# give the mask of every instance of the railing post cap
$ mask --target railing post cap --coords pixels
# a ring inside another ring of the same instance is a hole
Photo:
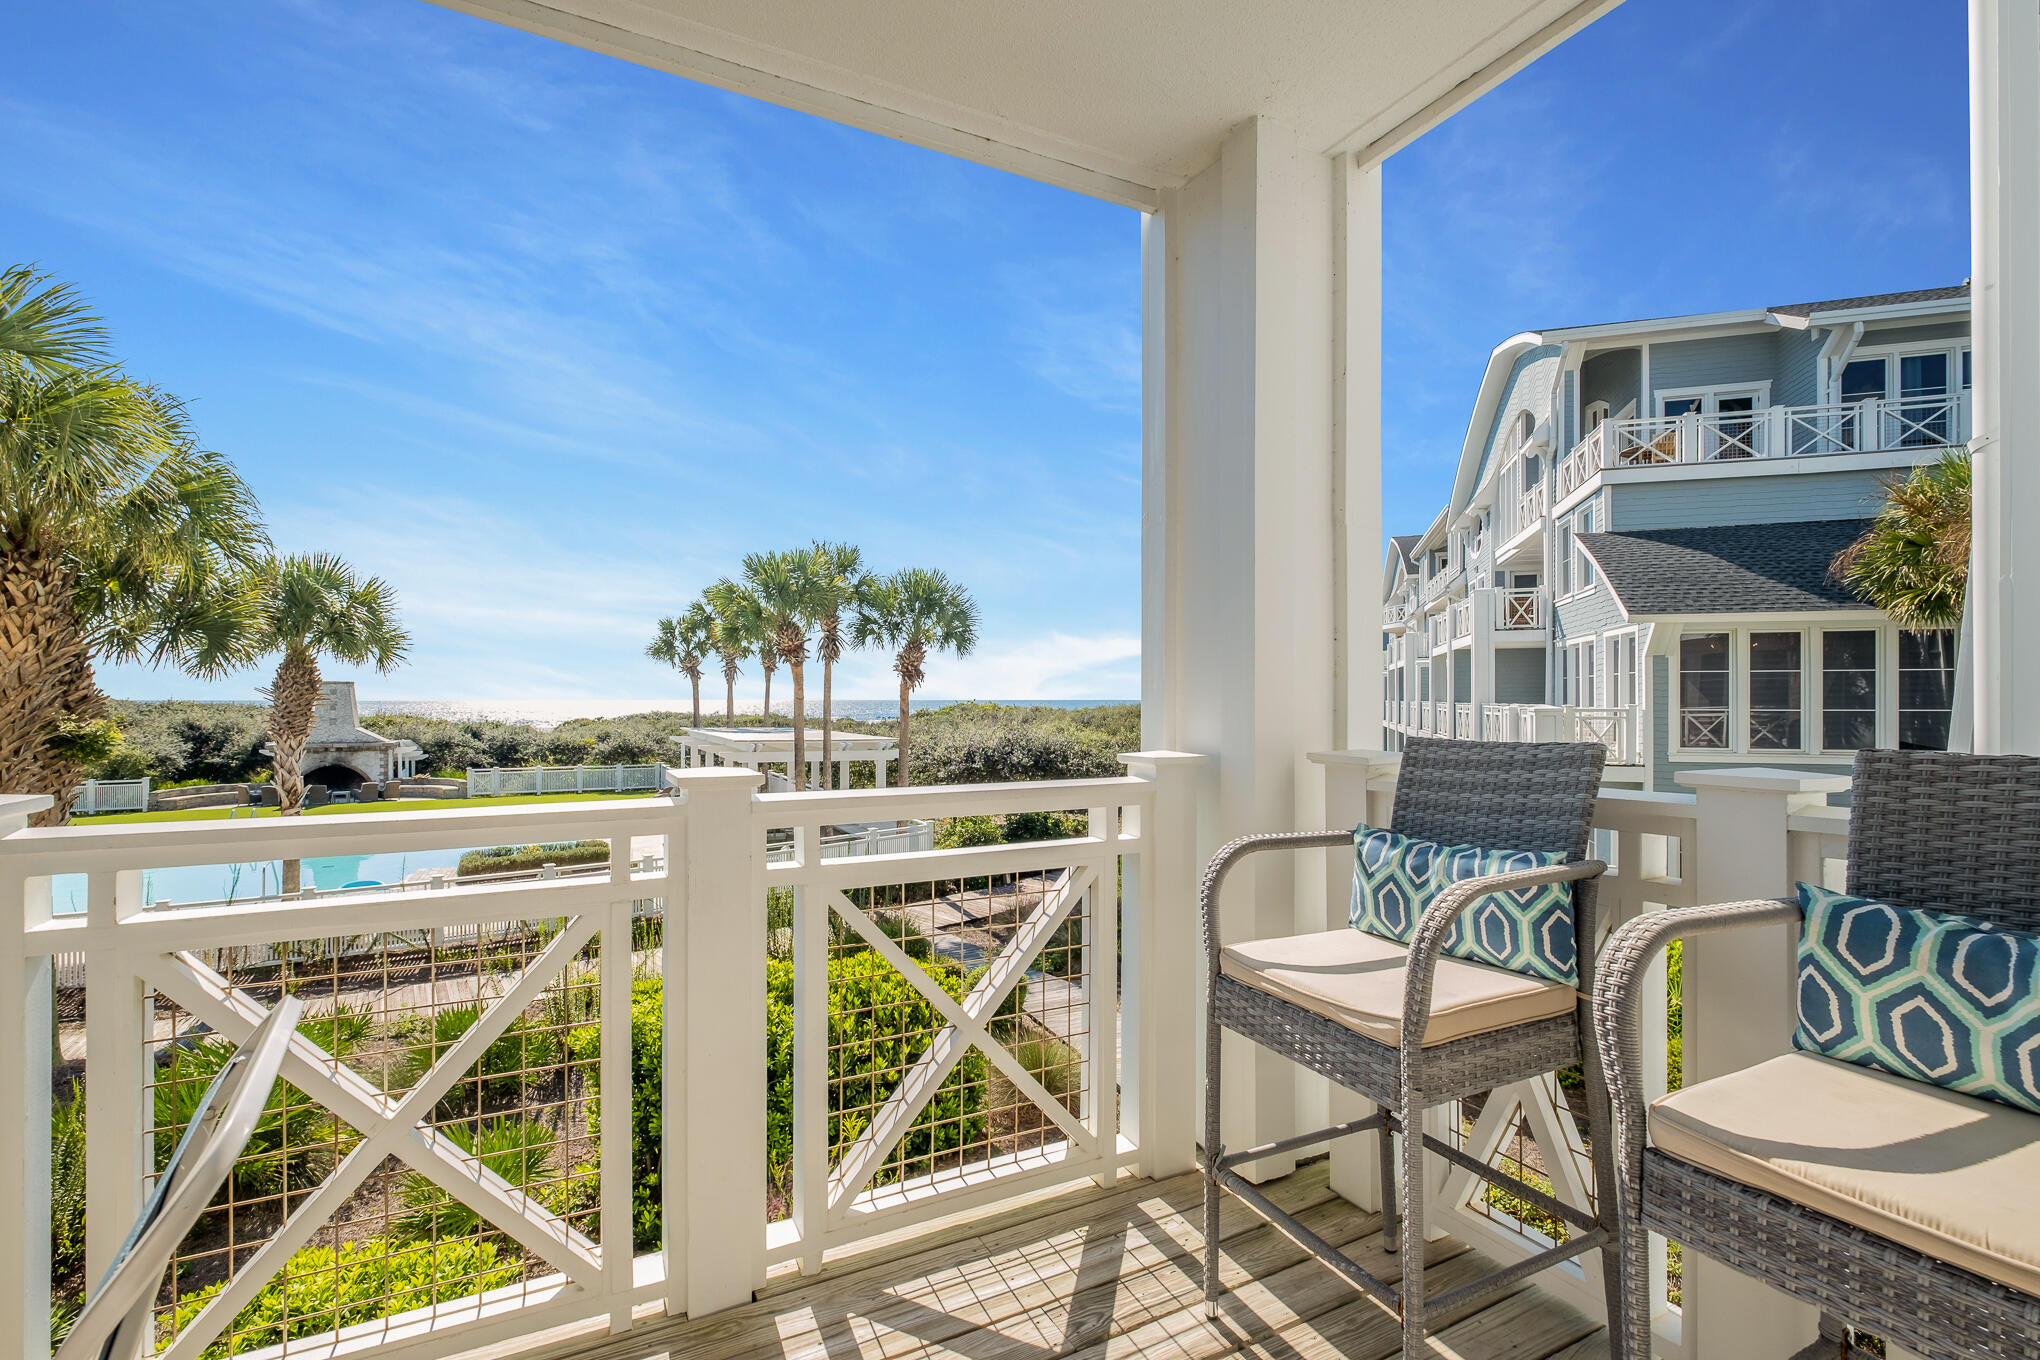
[[[1764,767],[1745,767],[1688,771],[1679,773],[1674,777],[1679,784],[1698,790],[1710,789],[1798,794],[1837,792],[1848,789],[1853,781],[1849,774],[1829,774]]]
[[[1158,767],[1190,767],[1207,763],[1210,759],[1208,755],[1170,750],[1143,751],[1123,753],[1118,756],[1120,762],[1129,766],[1146,765]]]
[[[1371,768],[1386,768],[1399,765],[1403,753],[1374,749],[1353,749],[1349,750],[1309,752],[1306,758],[1313,763],[1325,766],[1338,765],[1353,765]]]
[[[9,829],[11,823],[25,824],[29,817],[53,806],[54,800],[50,795],[0,794],[0,830]]]
[[[688,769],[667,769],[666,776],[667,785],[676,791],[690,793],[733,793],[754,791],[766,781],[763,772],[740,767],[701,767]]]

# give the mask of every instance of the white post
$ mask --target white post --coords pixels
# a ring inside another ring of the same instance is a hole
[[[1372,792],[1370,784],[1394,773],[1400,762],[1399,753],[1371,750],[1312,752],[1308,759],[1322,770],[1326,827],[1387,824],[1393,790]],[[1331,1189],[1352,1203],[1371,1212],[1380,1210],[1378,1135],[1367,1134],[1335,1141],[1330,1148]],[[1330,929],[1347,922],[1354,862],[1350,853],[1326,852],[1323,857],[1326,920],[1318,929]],[[1343,1122],[1373,1113],[1374,1103],[1335,1085],[1330,1092],[1329,1121]]]
[[[1683,945],[1684,1073],[1688,1085],[1746,1068],[1789,1050],[1795,1023],[1796,932],[1777,926],[1689,938]],[[1698,901],[1710,903],[1788,896],[1793,892],[1788,853],[1788,817],[1810,807],[1825,806],[1827,793],[1847,789],[1850,778],[1770,769],[1735,769],[1681,773],[1677,782],[1696,790],[1696,846],[1690,858]],[[1737,1360],[1757,1354],[1790,1355],[1817,1337],[1818,1311],[1762,1283],[1696,1253],[1687,1252],[1682,1310],[1688,1360]]]
[[[759,1198],[766,1179],[765,905],[750,804],[761,777],[753,771],[674,772],[668,782],[684,799],[668,846],[684,845],[678,909],[667,914],[664,1014],[664,1220],[669,1312],[695,1318],[748,1302],[766,1280]]]
[[[4,848],[0,848],[0,908],[10,918],[0,936],[0,1110],[7,1112],[0,1120],[0,1221],[13,1227],[0,1237],[0,1352],[40,1357],[49,1354],[50,1266],[50,1119],[53,1000],[50,956],[27,953],[24,930],[49,919],[48,879],[33,882],[7,865]],[[0,795],[0,840],[26,828],[30,817],[53,803],[43,795]]]
[[[2040,392],[2032,378],[2040,369],[2040,81],[2040,15],[2030,0],[1970,0],[1973,366],[1974,535],[1972,555],[1974,750],[1989,753],[2040,753],[2040,708],[2031,699],[2031,678],[2040,672],[2040,560],[2030,527],[2040,520]]]
[[[1155,784],[1152,821],[1139,827],[1141,853],[1124,865],[1121,979],[1121,1125],[1140,1151],[1140,1173],[1156,1180],[1194,1170],[1200,1111],[1198,1068],[1201,1039],[1199,930],[1196,919],[1198,771],[1207,758],[1187,753],[1151,751],[1120,756],[1131,774]]]
[[[1217,774],[1199,823],[1199,862],[1240,833],[1294,828],[1307,782],[1296,753],[1330,745],[1336,708],[1334,656],[1342,624],[1334,588],[1335,218],[1347,200],[1342,177],[1352,173],[1350,158],[1330,159],[1282,125],[1256,116],[1231,130],[1217,161],[1179,188],[1166,190],[1144,240],[1145,391],[1143,502],[1143,745],[1206,753],[1215,757]],[[1239,1146],[1295,1132],[1297,1069],[1236,1035],[1225,1047],[1225,1140]],[[1240,940],[1294,933],[1299,913],[1295,856],[1259,855],[1227,880],[1224,936]],[[1365,438],[1349,439],[1348,496],[1373,468]],[[1347,229],[1357,280],[1368,267],[1365,233]],[[1366,663],[1345,670],[1355,687],[1373,683],[1378,630]],[[1261,1178],[1283,1174],[1296,1160],[1285,1154],[1252,1169]],[[1355,590],[1346,599],[1363,615],[1372,593]]]

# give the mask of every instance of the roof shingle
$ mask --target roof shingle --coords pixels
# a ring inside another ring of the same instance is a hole
[[[1919,302],[1953,300],[1968,297],[1970,285],[1966,282],[1953,286],[1775,306],[1765,309],[1773,313],[1803,317],[1822,312],[1842,311]]]
[[[1870,603],[1829,577],[1834,557],[1864,532],[1869,520],[1839,520],[1580,534],[1577,541],[1589,552],[1630,616],[1788,612],[1869,608]]]

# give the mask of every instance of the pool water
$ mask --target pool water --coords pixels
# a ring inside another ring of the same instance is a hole
[[[152,906],[160,902],[183,903],[229,901],[256,898],[277,892],[282,878],[280,861],[184,866],[143,871],[143,900]],[[441,869],[452,875],[464,850],[454,849],[415,852],[309,858],[302,861],[302,884],[326,891],[362,881],[392,885],[421,870]],[[87,877],[83,873],[52,876],[52,907],[55,914],[76,914],[86,911]]]

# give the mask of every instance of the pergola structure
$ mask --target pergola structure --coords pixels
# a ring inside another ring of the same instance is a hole
[[[794,758],[794,728],[689,728],[673,739],[680,745],[682,768],[738,767],[767,772],[772,789],[786,788]],[[850,788],[850,765],[867,762],[872,766],[876,788],[887,788],[887,767],[897,759],[898,743],[893,737],[836,731],[831,736],[833,779],[823,780],[823,732],[809,728],[804,734],[807,758],[805,787]]]

